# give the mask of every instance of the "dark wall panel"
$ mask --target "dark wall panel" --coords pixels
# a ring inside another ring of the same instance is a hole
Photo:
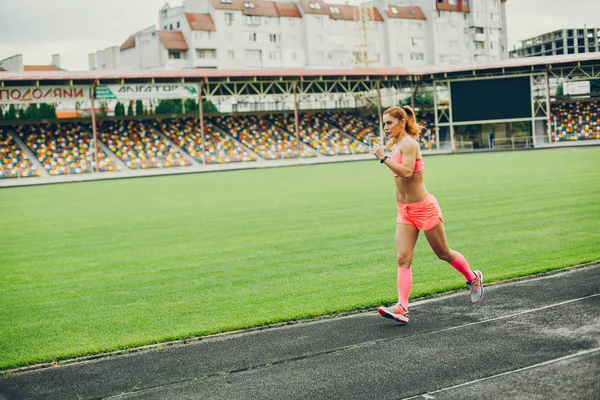
[[[531,100],[530,77],[518,77],[516,78],[489,79],[462,81],[451,82],[451,94],[453,122],[526,118],[531,118]]]

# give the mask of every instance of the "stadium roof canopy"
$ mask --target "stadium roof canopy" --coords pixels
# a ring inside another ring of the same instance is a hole
[[[303,93],[344,93],[368,91],[381,87],[395,87],[408,86],[413,83],[428,84],[434,81],[453,79],[465,79],[475,77],[496,77],[548,72],[553,76],[561,76],[571,79],[589,79],[600,78],[600,53],[585,53],[581,54],[499,60],[493,63],[450,66],[441,66],[333,69],[195,69],[171,71],[159,70],[122,70],[118,71],[102,70],[69,72],[62,71],[0,72],[0,87],[21,86],[108,84],[181,83],[205,82],[208,95],[267,94],[276,94],[291,93],[292,86],[297,82],[302,88]]]

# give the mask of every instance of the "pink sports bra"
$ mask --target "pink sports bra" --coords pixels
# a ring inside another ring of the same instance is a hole
[[[395,148],[392,153],[392,160],[393,160],[398,163],[402,164],[402,154],[400,150],[396,148]],[[420,172],[424,170],[424,163],[422,159],[416,159],[415,164],[413,172]],[[394,177],[398,177],[398,175],[394,173]]]

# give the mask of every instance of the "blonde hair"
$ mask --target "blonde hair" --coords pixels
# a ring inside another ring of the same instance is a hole
[[[395,118],[399,120],[406,119],[406,130],[407,134],[416,139],[418,139],[419,135],[423,129],[423,126],[419,125],[416,120],[416,115],[413,109],[410,106],[406,105],[402,107],[398,106],[394,106],[387,109],[384,114],[388,114]]]

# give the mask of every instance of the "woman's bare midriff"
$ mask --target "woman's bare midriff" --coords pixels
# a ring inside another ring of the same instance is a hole
[[[414,203],[424,199],[429,194],[424,184],[423,172],[415,172],[411,178],[407,179],[400,177],[395,177],[396,187],[396,201],[405,204]]]

